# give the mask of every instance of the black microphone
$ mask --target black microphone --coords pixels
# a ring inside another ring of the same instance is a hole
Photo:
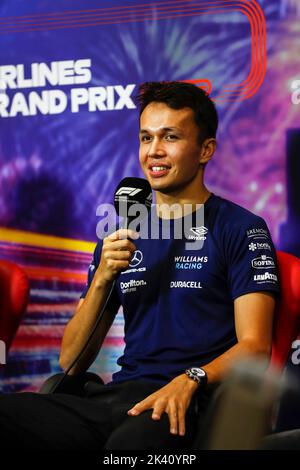
[[[145,179],[133,177],[125,177],[119,184],[116,189],[114,197],[114,205],[118,215],[124,218],[123,228],[128,228],[130,223],[136,218],[136,212],[142,213],[146,216],[151,208],[152,200],[152,190],[149,182]]]

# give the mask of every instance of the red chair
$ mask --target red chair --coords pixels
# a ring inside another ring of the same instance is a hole
[[[0,340],[4,341],[7,353],[12,342],[28,303],[29,291],[29,280],[24,270],[14,263],[4,260],[0,260]]]
[[[297,337],[300,331],[300,259],[288,253],[277,251],[277,258],[280,278],[281,292],[281,296],[276,306],[274,321],[273,334],[271,365],[281,369],[285,366],[290,352],[292,343]]]

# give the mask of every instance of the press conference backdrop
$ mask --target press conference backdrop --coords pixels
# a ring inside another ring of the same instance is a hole
[[[141,81],[188,80],[207,90],[215,101],[220,117],[217,152],[206,170],[206,183],[215,194],[228,198],[265,218],[277,247],[300,256],[297,238],[300,222],[299,194],[300,102],[300,2],[293,0],[159,1],[155,2],[83,0],[69,2],[44,0],[2,0],[0,6],[0,257],[14,261],[24,267],[30,279],[30,302],[4,366],[0,368],[2,391],[35,390],[45,378],[59,370],[58,357],[64,326],[72,314],[86,280],[86,274],[96,240],[97,208],[99,204],[112,202],[114,188],[124,176],[142,176],[138,161],[138,114],[133,98]],[[116,361],[123,348],[123,319],[120,311],[93,369],[107,381],[118,367]]]

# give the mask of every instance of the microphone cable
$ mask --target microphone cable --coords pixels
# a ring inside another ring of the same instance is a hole
[[[71,364],[64,373],[60,380],[55,384],[53,386],[48,393],[55,393],[55,392],[65,381],[68,375],[71,370],[80,359],[85,352],[89,344],[99,325],[104,315],[107,306],[111,296],[116,283],[115,279],[112,284],[104,304],[100,311],[93,328],[86,341],[83,347],[75,358]]]

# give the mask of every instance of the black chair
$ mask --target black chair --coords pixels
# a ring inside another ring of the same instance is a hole
[[[44,382],[39,390],[39,393],[44,394],[61,393],[79,396],[82,397],[86,395],[86,389],[89,383],[93,382],[99,384],[105,384],[104,383],[101,377],[94,373],[86,372],[81,374],[75,375],[67,375],[62,383],[60,383],[64,375],[63,373],[59,373],[54,375],[50,377]]]

